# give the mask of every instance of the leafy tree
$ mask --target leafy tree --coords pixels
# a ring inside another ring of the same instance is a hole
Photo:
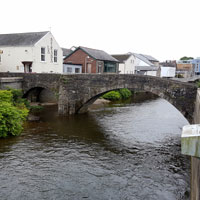
[[[193,57],[189,57],[185,56],[179,59],[182,60],[190,60],[195,59]]]

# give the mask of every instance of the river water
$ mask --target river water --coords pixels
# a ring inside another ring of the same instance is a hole
[[[0,200],[7,200],[79,200],[83,199],[96,200],[170,200],[189,199],[190,181],[190,162],[188,158],[180,154],[180,139],[182,126],[188,124],[185,118],[170,104],[164,100],[159,98],[147,99],[137,95],[134,101],[124,104],[115,104],[102,108],[92,109],[89,113],[73,116],[66,118],[58,117],[56,111],[56,107],[50,107],[43,111],[39,122],[30,122],[25,124],[24,131],[21,136],[12,138],[0,139]]]

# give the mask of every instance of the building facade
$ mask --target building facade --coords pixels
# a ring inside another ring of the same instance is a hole
[[[119,61],[119,73],[122,74],[134,74],[135,72],[135,58],[133,54],[115,54],[117,55],[112,55],[113,57]]]
[[[0,34],[0,72],[14,72],[35,73],[63,73],[63,54],[62,50],[51,33],[52,32],[32,32],[30,33],[4,34]]]
[[[194,70],[195,74],[199,75],[200,73],[200,58],[196,58],[196,59],[191,60],[191,62],[194,66]]]
[[[177,67],[176,72],[177,76],[180,76],[186,78],[191,77],[195,75],[195,66],[192,62],[192,60],[178,60],[177,63]]]
[[[69,71],[68,70],[67,68],[71,68],[71,65],[77,65],[81,66],[82,71],[80,72],[85,73],[118,73],[118,63],[120,62],[113,57],[105,52],[101,50],[94,49],[83,47],[78,47],[70,54],[64,58],[64,65],[65,71]]]
[[[126,53],[128,54],[119,54],[111,55],[115,58],[120,61],[119,66],[119,73],[124,74],[140,74],[153,76],[157,76],[157,73],[158,67],[156,66],[151,62],[147,59],[147,55],[145,56],[142,54],[130,53]],[[153,61],[153,57],[152,56],[148,56],[149,59],[150,57]],[[155,58],[154,60],[157,62],[157,61]]]

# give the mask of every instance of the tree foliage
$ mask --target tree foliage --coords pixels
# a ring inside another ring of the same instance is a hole
[[[123,88],[124,89],[120,89],[119,92],[122,98],[122,99],[126,99],[130,97],[132,94],[132,93],[129,89]]]
[[[189,57],[185,56],[179,59],[182,60],[190,60],[195,59],[193,57]]]
[[[109,91],[111,92],[107,92],[107,93],[103,95],[103,98],[109,100],[114,101],[122,99],[121,98],[121,96],[119,92],[117,91]]]
[[[11,92],[6,90],[0,90],[0,102],[10,102],[11,103],[13,99],[13,96]]]
[[[129,98],[132,94],[131,91],[125,88],[123,89],[119,89],[121,90],[107,92],[107,93],[103,95],[103,98],[109,100],[114,101],[118,100],[125,99]]]
[[[28,110],[25,105],[20,99],[19,91],[8,89],[10,90],[0,90],[0,137],[5,137],[10,135],[15,136],[20,134],[23,128],[22,129],[22,124],[23,122],[26,118],[28,114]]]

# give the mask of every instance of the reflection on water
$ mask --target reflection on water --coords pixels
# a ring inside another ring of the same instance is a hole
[[[100,200],[122,200],[159,199],[166,200],[189,199],[189,160],[185,157],[180,155],[180,141],[181,127],[188,123],[181,114],[171,105],[161,98],[153,99],[147,101],[124,104],[120,106],[117,104],[91,111],[87,114],[72,116],[67,118],[57,117],[56,108],[51,107],[42,113],[40,122],[32,122],[25,125],[24,133],[19,137],[0,140],[0,157],[1,161],[0,170],[0,196],[2,200],[51,199],[62,199],[77,200],[81,199]]]

